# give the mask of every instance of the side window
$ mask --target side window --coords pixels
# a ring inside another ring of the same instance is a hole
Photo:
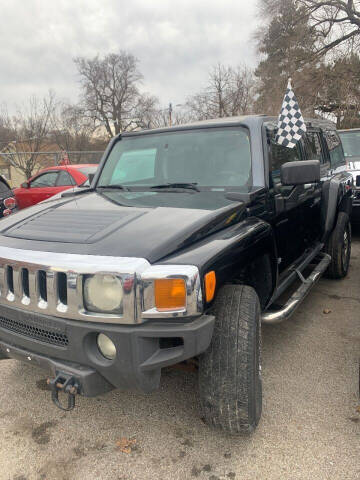
[[[341,166],[345,165],[345,158],[343,149],[340,138],[336,131],[329,131],[324,131],[324,136],[328,147],[330,156],[331,168],[335,169]]]
[[[279,184],[280,182],[280,176],[281,166],[285,163],[293,161],[298,161],[302,160],[300,142],[298,142],[294,148],[290,148],[282,146],[276,143],[275,138],[275,131],[268,131],[269,154],[270,160],[270,179],[274,185]]]
[[[58,186],[73,186],[75,183],[70,175],[67,171],[61,170],[59,173],[56,184]]]
[[[155,177],[155,165],[157,149],[153,148],[148,149],[127,151],[122,153],[120,158],[112,174],[110,184],[117,184],[127,182],[139,181],[149,179]]]
[[[56,181],[58,173],[57,171],[52,171],[54,172],[48,172],[40,175],[33,180],[30,184],[30,188],[51,187],[55,186]]]
[[[319,133],[314,131],[308,131],[304,137],[305,151],[308,160],[318,160],[322,163],[325,163],[326,161],[324,153],[322,149],[321,141]]]

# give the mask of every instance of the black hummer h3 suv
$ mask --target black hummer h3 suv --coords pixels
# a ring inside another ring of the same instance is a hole
[[[234,433],[252,431],[259,422],[262,402],[261,364],[261,322],[276,323],[288,318],[323,272],[334,279],[344,277],[348,272],[351,244],[350,223],[352,177],[345,172],[343,151],[334,125],[316,120],[307,121],[307,133],[293,150],[275,144],[276,119],[264,116],[249,116],[201,122],[184,126],[121,134],[110,142],[90,188],[69,193],[22,211],[2,221],[0,227],[0,358],[14,358],[48,369],[52,374],[50,381],[54,403],[65,409],[72,409],[76,394],[94,396],[115,388],[151,391],[159,386],[162,368],[197,356],[199,367],[199,386],[202,414],[208,423]],[[296,280],[301,284],[281,304],[279,300]],[[68,394],[66,406],[59,401],[59,391]]]

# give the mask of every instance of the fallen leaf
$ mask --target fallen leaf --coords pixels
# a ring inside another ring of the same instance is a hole
[[[116,445],[122,453],[130,454],[132,450],[132,446],[133,448],[136,444],[136,439],[129,439],[125,437],[122,437],[118,442],[117,440]]]
[[[325,314],[330,314],[331,312],[331,310],[329,309],[324,309],[323,312]]]
[[[360,405],[356,408],[356,412],[360,413]]]

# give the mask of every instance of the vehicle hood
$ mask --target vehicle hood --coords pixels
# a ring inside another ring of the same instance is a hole
[[[202,208],[187,208],[191,194],[170,193],[173,199],[175,194],[180,207],[157,206],[147,207],[128,206],[115,201],[109,196],[94,192],[90,192],[45,202],[24,210],[0,222],[0,244],[17,248],[58,252],[145,258],[152,263],[217,231],[240,221],[246,214],[245,204],[229,201],[218,208],[203,208],[209,204],[204,199]],[[201,198],[197,197],[197,203],[201,205]]]

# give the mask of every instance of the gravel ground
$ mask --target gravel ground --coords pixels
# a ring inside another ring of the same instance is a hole
[[[51,402],[42,371],[12,360],[0,361],[0,480],[152,480],[220,480],[225,479],[300,480],[355,480],[360,479],[360,419],[358,389],[358,364],[360,352],[360,234],[354,240],[350,275],[343,281],[321,280],[292,318],[284,324],[263,328],[263,358],[264,404],[262,420],[255,434],[247,438],[230,437],[223,433],[209,429],[198,417],[197,375],[176,371],[165,372],[160,391],[150,395],[115,391],[95,399],[80,398],[76,410],[69,413],[60,412]],[[130,453],[123,453],[116,443],[123,437],[137,441]],[[325,315],[324,308],[332,311]]]

